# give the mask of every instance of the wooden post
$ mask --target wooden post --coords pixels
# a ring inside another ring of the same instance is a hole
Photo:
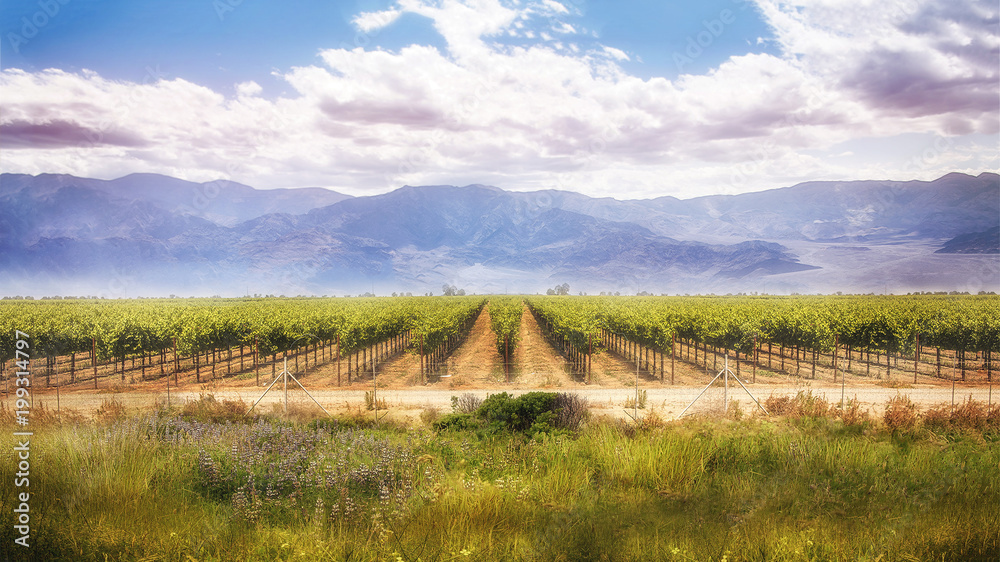
[[[756,377],[757,363],[759,359],[759,351],[757,339],[755,336],[754,340],[754,344],[752,368],[752,382],[755,383],[756,381]]]
[[[337,367],[337,383],[338,387],[341,386],[341,361],[340,334],[338,333],[336,337],[336,341],[337,351],[336,355]]]
[[[915,348],[914,363],[914,383],[918,383],[917,382],[920,354],[920,338],[919,333],[916,336]]]
[[[71,352],[71,384],[76,381],[75,380],[75,352]]]
[[[592,334],[588,334],[588,354],[586,359],[587,363],[587,382],[589,385],[592,381],[592,364],[593,347]],[[662,379],[662,373],[661,376]]]
[[[835,334],[835,345],[833,359],[833,382],[837,382],[837,369],[838,365],[839,345],[839,335]]]
[[[814,347],[813,351],[812,362],[812,370],[811,377],[814,381],[816,377],[816,370],[817,356],[818,352]]]
[[[675,356],[674,349],[676,342],[676,333],[672,333],[671,354],[671,385],[673,385],[675,380]]]
[[[92,337],[91,359],[94,375],[94,388],[97,389],[98,385],[97,381],[98,379],[98,373],[96,351],[96,339]]]
[[[177,346],[176,337],[173,337],[172,340],[173,356],[174,362],[174,366],[175,388],[178,384],[179,359],[177,352]]]

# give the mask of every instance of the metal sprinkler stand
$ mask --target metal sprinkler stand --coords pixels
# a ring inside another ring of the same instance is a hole
[[[728,355],[726,353],[724,367],[689,405],[678,415],[676,419],[682,418],[689,408],[694,405],[719,378],[724,376],[724,415],[728,410],[728,397],[729,375],[733,374],[733,377],[750,397],[754,402],[764,413],[769,415],[769,412],[765,409],[740,380],[732,372],[728,366]]]
[[[283,370],[268,386],[260,397],[254,403],[245,415],[249,415],[260,401],[265,397],[278,380],[282,380],[284,388],[284,413],[287,417],[288,407],[288,379],[291,378],[314,402],[318,406],[330,417],[330,414],[305,388],[287,369],[287,356],[284,360]]]

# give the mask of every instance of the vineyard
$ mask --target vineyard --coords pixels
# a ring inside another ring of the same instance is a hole
[[[0,421],[21,431],[31,415],[31,500],[33,553],[38,560],[184,559],[601,560],[995,560],[1000,549],[997,512],[1000,411],[992,392],[1000,301],[997,297],[578,297],[553,295],[360,298],[0,301],[2,347]],[[315,402],[260,402],[288,368]],[[712,387],[724,365],[759,395],[763,417],[728,398],[730,376]],[[3,514],[4,540],[14,540],[16,512]],[[4,436],[7,451],[20,451],[22,434],[15,429]],[[15,487],[0,487],[0,504],[15,505]],[[8,483],[23,466],[7,461],[0,469]]]
[[[410,380],[414,384],[426,384],[463,341],[481,311],[488,305],[496,352],[503,364],[505,381],[512,381],[511,358],[521,340],[522,310],[530,311],[546,340],[565,361],[566,371],[580,383],[593,383],[593,357],[604,353],[632,365],[649,382],[674,383],[677,362],[715,372],[727,356],[737,372],[755,380],[759,369],[813,379],[839,377],[992,380],[996,353],[1000,351],[1000,298],[994,296],[678,297],[463,296],[332,299],[225,299],[0,301],[0,376],[8,380],[13,372],[15,329],[30,334],[36,358],[34,375],[44,377],[43,386],[92,384],[94,388],[120,381],[165,379],[168,386],[190,378],[195,382],[235,376],[273,378],[286,360],[291,371],[301,373],[321,365],[335,365],[337,386],[373,376],[381,365],[407,352],[420,358]]]

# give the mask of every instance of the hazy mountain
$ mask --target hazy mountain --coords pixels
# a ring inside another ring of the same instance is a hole
[[[986,231],[982,232],[969,233],[958,236],[945,243],[941,249],[937,250],[937,253],[980,254],[1000,254],[1000,227],[995,227]]]
[[[110,181],[51,175],[0,175],[0,294],[234,294],[255,293],[314,294],[439,290],[444,282],[477,292],[535,292],[568,281],[572,291],[728,292],[749,291],[790,292],[899,290],[997,290],[1000,274],[996,256],[972,255],[978,249],[987,252],[1000,224],[1000,176],[985,173],[975,177],[953,173],[932,182],[812,182],[792,187],[742,195],[621,201],[560,191],[517,193],[483,185],[406,187],[382,195],[352,198],[321,188],[262,190],[231,182],[193,183],[153,174],[136,174]]]
[[[977,177],[953,173],[930,182],[918,181],[901,182],[885,181],[809,182],[790,187],[737,195],[719,195],[680,200],[670,196],[644,201],[618,201],[609,198],[593,199],[573,193],[550,191],[523,195],[537,202],[602,218],[634,222],[662,235],[688,239],[726,241],[752,239],[829,241],[878,240],[901,237],[924,238],[950,238],[976,229],[983,230],[996,225],[1000,219],[1000,175],[985,172]]]
[[[234,182],[222,180],[199,184],[157,174],[133,174],[110,181],[91,179],[59,174],[43,174],[36,176],[3,173],[0,177],[0,196],[5,205],[15,205],[23,222],[33,216],[44,216],[45,220],[36,224],[42,235],[99,227],[134,229],[155,228],[169,217],[196,217],[221,226],[230,226],[271,213],[301,214],[315,208],[333,204],[351,197],[328,189],[310,188],[259,190]],[[95,211],[121,213],[119,220],[90,221]],[[92,232],[99,237],[106,232]],[[60,220],[52,220],[57,214]]]

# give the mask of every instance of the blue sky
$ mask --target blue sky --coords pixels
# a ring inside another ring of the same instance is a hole
[[[0,105],[0,167],[5,172],[58,172],[109,179],[134,172],[158,172],[198,181],[228,178],[261,188],[316,185],[354,194],[384,192],[404,184],[485,183],[516,190],[554,188],[621,197],[690,196],[762,189],[821,179],[930,179],[954,170],[976,173],[998,169],[1000,32],[995,2],[918,1],[870,2],[716,0],[705,2],[559,0],[381,0],[338,2],[227,0],[169,1],[6,0],[0,7]]]

